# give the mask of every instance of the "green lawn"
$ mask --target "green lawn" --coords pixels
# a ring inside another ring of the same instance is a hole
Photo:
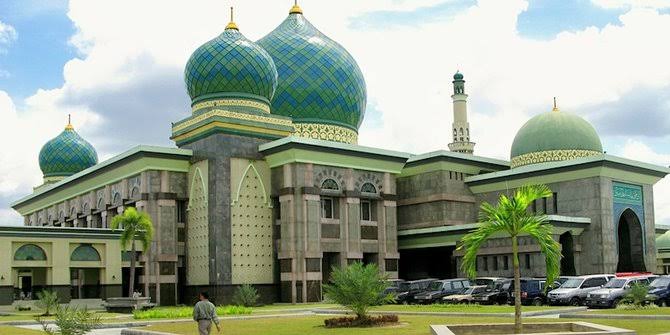
[[[44,333],[40,331],[24,329],[22,328],[8,326],[4,326],[0,325],[0,334],[23,335],[39,335],[39,334],[43,335]]]
[[[400,333],[404,335],[430,335],[429,325],[434,324],[503,323],[513,322],[512,318],[493,317],[489,318],[465,317],[413,316],[404,316],[400,317],[401,325],[392,327],[374,328],[358,328],[354,330],[345,328],[339,329],[327,329],[323,327],[323,320],[329,317],[323,316],[274,318],[246,320],[224,320],[222,323],[224,335],[266,335],[271,328],[273,335],[293,335],[297,334],[326,335],[364,334],[373,335],[395,335]],[[591,320],[585,319],[585,321],[618,327],[636,330],[639,335],[655,335],[670,331],[670,321],[636,320]],[[182,323],[159,324],[146,327],[147,330],[160,331],[183,335],[197,335],[196,323],[192,322],[180,322]],[[557,319],[534,319],[527,319],[533,322],[557,322]]]
[[[448,312],[471,313],[514,313],[514,306],[502,305],[488,305],[466,304],[433,304],[431,305],[387,305],[375,307],[371,310],[376,311],[400,311],[423,312]],[[542,310],[554,310],[563,308],[565,307],[553,306],[522,306],[522,311],[526,312]]]
[[[606,314],[629,315],[670,315],[670,307],[658,307],[660,308],[648,309],[635,310],[621,309],[597,309],[593,310],[593,309],[583,313],[584,314]]]
[[[253,308],[253,313],[260,312],[275,312],[279,310],[302,310],[306,309],[327,308],[336,308],[340,305],[324,303],[301,303],[297,304],[283,303],[277,303],[275,304],[262,306]]]
[[[12,312],[12,315],[4,316],[0,316],[0,324],[4,322],[17,321],[34,321],[36,316],[40,315],[43,312],[39,311],[23,311],[21,312]],[[102,311],[97,311],[95,313],[99,315],[103,320],[114,319],[124,314],[113,313],[109,313]],[[44,318],[46,319],[53,319],[53,316],[49,317]]]

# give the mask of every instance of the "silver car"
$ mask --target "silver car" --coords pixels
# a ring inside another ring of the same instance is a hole
[[[609,308],[616,307],[619,303],[635,284],[649,285],[650,281],[650,276],[639,276],[635,277],[617,277],[609,281],[603,288],[592,291],[587,296],[586,304],[590,307],[604,307]]]
[[[585,275],[587,276],[582,276],[570,278],[563,283],[560,287],[551,291],[547,295],[547,302],[551,305],[568,305],[579,306],[585,303],[588,293],[600,288],[608,282],[615,275]]]

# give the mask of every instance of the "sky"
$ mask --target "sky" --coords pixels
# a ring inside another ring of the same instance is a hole
[[[337,0],[299,0],[306,17],[323,32],[343,45],[355,57],[365,76],[368,90],[368,105],[358,144],[417,153],[445,149],[450,141],[452,75],[459,69],[465,76],[472,137],[477,155],[507,159],[514,134],[530,117],[550,110],[555,95],[562,110],[580,115],[597,127],[607,153],[665,166],[670,165],[670,53],[670,0]],[[8,206],[11,202],[30,193],[42,180],[37,159],[41,146],[61,132],[71,113],[75,129],[96,147],[101,161],[139,144],[174,146],[170,139],[170,124],[190,115],[189,101],[183,80],[183,68],[192,51],[221,32],[229,20],[228,6],[235,6],[235,19],[242,33],[254,41],[266,35],[287,16],[292,0],[193,0],[189,1],[129,0],[5,0],[0,3],[0,142],[0,224],[21,224],[21,217]],[[670,177],[655,186],[655,214],[657,223],[670,224]]]

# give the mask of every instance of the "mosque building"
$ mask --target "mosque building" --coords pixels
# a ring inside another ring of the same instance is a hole
[[[474,155],[475,143],[471,137],[464,75],[458,71],[453,78],[453,134],[449,149],[417,155],[357,145],[358,131],[365,114],[366,84],[359,66],[345,48],[319,31],[296,4],[277,28],[256,42],[247,39],[232,19],[223,32],[194,51],[184,68],[185,87],[192,101],[192,114],[171,124],[174,147],[139,146],[99,163],[96,150],[68,124],[63,132],[43,146],[38,159],[45,181],[11,206],[24,217],[25,226],[0,226],[0,305],[46,288],[56,291],[64,303],[72,299],[117,297],[127,294],[130,256],[120,248],[119,231],[109,229],[112,218],[131,206],[150,214],[154,227],[154,239],[149,249],[138,257],[137,289],[163,306],[190,302],[199,290],[207,290],[218,303],[228,303],[241,284],[253,284],[266,302],[309,302],[322,300],[322,284],[329,280],[332,267],[359,261],[376,264],[392,278],[406,279],[463,277],[460,265],[462,253],[455,248],[462,237],[476,226],[479,205],[526,184],[545,183],[553,190],[553,197],[534,203],[531,210],[547,214],[562,248],[561,272],[566,275],[636,271],[668,272],[668,235],[662,238],[664,256],[657,260],[656,235],[666,231],[654,222],[653,185],[670,172],[668,168],[605,154],[597,130],[582,117],[556,109],[535,115],[516,134],[508,161]],[[479,252],[478,273],[484,276],[512,276],[511,242],[503,238],[490,240]],[[520,268],[524,276],[544,276],[544,260],[537,244],[527,237],[520,238]]]

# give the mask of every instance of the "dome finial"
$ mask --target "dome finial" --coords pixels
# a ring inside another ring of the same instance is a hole
[[[67,130],[74,130],[74,128],[71,123],[71,114],[68,114],[68,123],[65,128]]]
[[[559,108],[557,106],[557,101],[555,96],[553,99],[553,111],[559,111]]]
[[[226,27],[225,29],[232,29],[240,31],[239,30],[239,29],[235,22],[234,21],[234,9],[231,5],[230,10],[230,21]]]
[[[298,4],[298,1],[296,0],[294,0],[294,5],[291,9],[289,13],[290,14],[303,14],[303,12],[301,8]]]

